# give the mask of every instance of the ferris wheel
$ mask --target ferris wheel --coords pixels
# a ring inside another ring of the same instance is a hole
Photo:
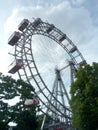
[[[80,66],[85,66],[86,62],[84,58],[76,46],[68,37],[68,36],[59,29],[52,24],[43,21],[39,18],[36,18],[32,21],[31,21],[27,19],[23,19],[23,21],[19,24],[18,29],[18,31],[15,31],[11,36],[8,41],[9,45],[13,46],[14,50],[14,53],[10,55],[14,56],[14,61],[10,66],[9,73],[15,74],[17,72],[19,76],[19,78],[24,80],[32,85],[35,89],[35,94],[37,98],[40,101],[34,100],[36,101],[32,102],[36,104],[40,102],[42,108],[41,110],[44,114],[43,122],[41,128],[41,130],[45,128],[51,130],[64,130],[68,129],[69,130],[71,126],[71,112],[69,104],[70,97],[68,92],[70,88],[69,87],[74,80],[74,75]],[[49,121],[47,120],[50,119]]]

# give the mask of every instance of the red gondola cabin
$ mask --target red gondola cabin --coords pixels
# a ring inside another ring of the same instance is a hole
[[[8,73],[14,74],[15,73],[20,69],[22,69],[20,68],[24,65],[23,64],[21,59],[17,59],[9,65],[9,69]]]
[[[36,20],[32,23],[33,27],[37,27],[41,22],[41,19],[40,18],[36,18],[38,19],[34,19]]]
[[[19,24],[18,28],[21,32],[22,31],[28,26],[29,22],[29,20],[27,19],[23,19],[21,23]]]
[[[49,33],[54,29],[54,25],[52,23],[46,30],[47,33]]]
[[[20,38],[21,34],[20,36],[20,33],[15,31],[10,37],[8,40],[8,45],[9,43],[12,47],[13,46],[17,43]]]
[[[63,36],[62,34],[59,38],[59,42],[61,42],[66,39],[66,35],[64,34]]]

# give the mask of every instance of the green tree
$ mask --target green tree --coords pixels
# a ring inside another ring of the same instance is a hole
[[[76,78],[75,82],[71,85],[71,92],[70,90],[71,95],[71,99],[70,103],[73,115],[72,119],[73,127],[74,128],[76,128],[78,130],[98,130],[98,63],[93,63],[93,65],[92,66],[88,65],[87,64],[84,68],[80,68],[76,74]]]
[[[37,119],[38,123],[38,127],[37,130],[40,130],[41,129],[42,121],[43,123],[44,114],[42,114],[38,116]]]
[[[9,76],[4,76],[1,72],[0,74],[0,130],[8,130],[8,124],[11,122],[13,122],[17,124],[16,130],[24,129],[25,130],[36,130],[38,125],[36,113],[38,111],[39,107],[40,106],[36,105],[27,106],[24,104],[27,98],[28,99],[32,99],[34,96],[34,87],[33,89],[32,85],[28,84],[25,82],[21,80],[16,80],[12,78]],[[13,98],[16,103],[14,104],[16,105],[11,106],[8,104]],[[14,99],[17,97],[18,97],[18,100]]]
[[[7,124],[8,120],[8,116],[7,118],[8,111],[7,108],[8,110],[8,104],[1,101],[0,102],[0,130],[7,130],[8,128],[8,124],[7,126],[8,122]]]

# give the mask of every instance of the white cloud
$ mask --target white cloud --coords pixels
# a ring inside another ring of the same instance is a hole
[[[5,33],[7,33],[15,31],[17,29],[17,25],[18,13],[19,15],[18,9],[14,9],[11,15],[11,16],[8,17],[4,25],[4,29]]]

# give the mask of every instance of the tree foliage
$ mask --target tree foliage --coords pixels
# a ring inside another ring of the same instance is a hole
[[[71,86],[71,92],[70,90],[71,95],[71,99],[70,104],[72,109],[73,117],[72,121],[73,125],[73,128],[76,128],[78,130],[98,130],[98,63],[93,63],[93,65],[92,66],[88,65],[87,64],[84,68],[80,68],[76,74],[76,80]]]
[[[17,124],[17,128],[16,126],[15,130],[23,130],[21,129],[28,130],[36,130],[38,125],[36,113],[38,110],[39,106],[34,105],[28,106],[24,105],[25,100],[28,99],[32,99],[34,95],[34,87],[33,89],[32,85],[28,84],[25,82],[21,80],[16,80],[12,78],[9,76],[4,76],[1,72],[0,74],[0,130],[8,130],[8,124],[11,122],[13,122]],[[9,104],[14,98],[15,105],[9,105]]]

